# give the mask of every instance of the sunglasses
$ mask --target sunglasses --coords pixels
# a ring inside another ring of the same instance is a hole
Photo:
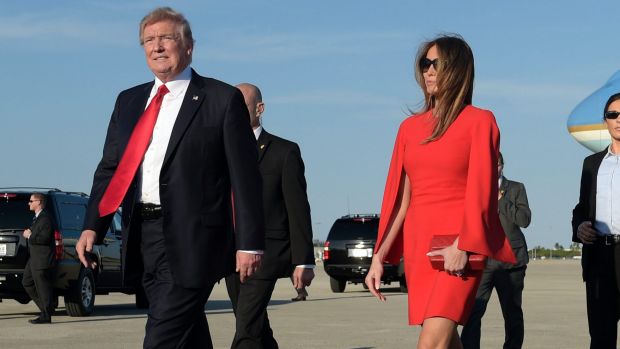
[[[441,66],[441,64],[445,62],[443,61],[438,58],[431,60],[427,58],[423,58],[420,62],[420,68],[421,68],[423,72],[427,72],[430,68],[431,64],[435,70],[439,70]]]
[[[40,200],[30,200],[27,202],[32,203],[38,201],[42,201]]]
[[[611,120],[617,119],[620,114],[620,112],[616,111],[606,111],[604,115],[605,119],[613,119]]]

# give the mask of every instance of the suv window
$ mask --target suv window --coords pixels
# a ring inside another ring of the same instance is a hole
[[[113,221],[111,225],[111,229],[113,226],[114,230],[114,234],[118,236],[119,237],[121,237],[122,227],[122,219],[120,214],[118,213],[117,212],[114,216]]]
[[[28,206],[29,195],[26,196],[22,195],[20,197],[12,198],[7,198],[7,199],[0,197],[0,229],[25,229],[31,225],[34,215],[29,209]]]
[[[72,202],[59,202],[59,212],[61,212],[61,225],[62,229],[81,230],[84,222],[86,207],[84,204]]]
[[[379,219],[363,219],[353,219],[339,220],[335,222],[329,234],[328,240],[336,239],[341,240],[367,239],[372,240],[376,239]]]

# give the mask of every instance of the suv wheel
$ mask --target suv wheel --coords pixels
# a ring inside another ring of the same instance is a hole
[[[346,280],[341,280],[330,277],[330,286],[331,290],[335,293],[340,293],[344,292],[346,285]]]
[[[70,316],[75,317],[88,316],[94,311],[95,295],[95,285],[92,271],[89,269],[82,268],[79,276],[75,284],[71,288],[68,293],[64,298],[67,312]]]

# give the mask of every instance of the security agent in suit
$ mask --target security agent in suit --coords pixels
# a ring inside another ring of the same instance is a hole
[[[262,348],[279,348],[269,323],[266,309],[278,278],[291,276],[294,286],[299,289],[310,285],[314,275],[314,252],[312,240],[310,209],[307,197],[303,163],[298,145],[294,143],[271,134],[262,129],[260,118],[264,110],[261,93],[256,86],[245,83],[237,86],[242,92],[250,115],[251,124],[258,142],[259,160],[259,167],[263,182],[263,202],[265,222],[265,249],[261,268],[243,284],[239,283],[239,274],[232,274],[226,278],[227,287],[236,317],[236,332],[231,348],[235,349]]]
[[[29,203],[29,209],[35,213],[35,217],[30,228],[24,231],[23,235],[28,241],[29,258],[24,269],[22,284],[24,288],[41,312],[40,316],[34,319],[29,320],[30,323],[35,324],[51,323],[51,317],[54,309],[53,300],[53,281],[55,261],[55,244],[52,223],[48,215],[44,210],[45,206],[45,196],[41,193],[33,193],[30,198]]]
[[[573,211],[572,223],[573,229],[572,241],[583,243],[582,256],[582,275],[586,285],[587,314],[591,341],[590,348],[616,348],[617,334],[617,326],[620,315],[620,224],[620,178],[617,174],[620,169],[620,120],[617,116],[620,112],[620,93],[611,96],[605,105],[604,114],[604,121],[611,136],[612,142],[608,148],[585,158],[581,177],[579,201]]]
[[[140,22],[140,42],[143,46],[148,66],[155,76],[155,80],[123,91],[118,97],[109,125],[102,158],[96,170],[82,234],[76,246],[81,261],[87,267],[96,268],[98,262],[88,257],[94,243],[102,243],[114,213],[105,214],[109,209],[107,188],[112,178],[129,178],[131,182],[126,192],[114,189],[110,193],[122,198],[123,233],[123,275],[125,284],[134,285],[140,278],[150,304],[143,348],[213,348],[204,307],[215,282],[237,269],[243,282],[259,268],[264,242],[264,229],[260,175],[258,171],[256,144],[248,120],[248,114],[241,91],[220,81],[200,76],[189,67],[194,43],[190,26],[182,14],[165,7],[153,10]],[[145,154],[132,159],[143,159],[137,173],[117,171],[125,154],[135,154],[138,147],[128,147],[130,137],[135,129],[143,130],[142,116],[152,116],[144,110],[152,99],[162,102],[151,134],[136,132],[139,138],[149,137]]]
[[[501,225],[509,240],[517,261],[515,265],[500,262],[492,259],[488,260],[476,297],[474,308],[467,323],[462,330],[461,339],[464,349],[480,348],[481,320],[484,314],[493,289],[495,287],[499,299],[505,323],[505,339],[503,348],[521,348],[524,338],[524,324],[522,306],[522,294],[527,264],[529,260],[526,241],[521,229],[527,227],[531,220],[531,211],[529,207],[525,186],[521,183],[509,180],[503,176],[504,161],[501,152],[498,159],[499,189],[498,207]]]

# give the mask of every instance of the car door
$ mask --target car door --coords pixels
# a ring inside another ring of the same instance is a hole
[[[103,244],[99,246],[101,262],[101,273],[99,279],[98,286],[101,288],[116,289],[121,288],[122,282],[121,257],[122,240],[121,233],[121,217],[119,213],[116,213],[103,241]]]

